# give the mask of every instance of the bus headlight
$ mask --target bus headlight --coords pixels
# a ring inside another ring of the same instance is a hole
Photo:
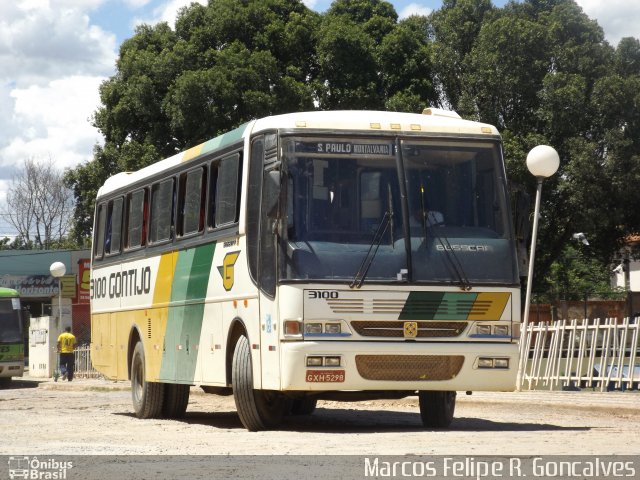
[[[499,325],[494,327],[494,334],[496,335],[505,336],[509,336],[509,327],[506,325]]]
[[[327,356],[326,358],[325,356],[325,361],[324,365],[328,367],[339,367],[341,363],[341,358],[338,356]]]
[[[323,366],[323,357],[321,356],[308,356],[307,359],[307,367],[312,367]]]
[[[340,334],[341,332],[341,324],[339,323],[326,323],[325,326],[325,333],[332,334]]]
[[[491,335],[491,326],[489,325],[477,325],[476,330],[478,335]]]
[[[478,368],[482,368],[484,369],[489,368],[489,369],[494,367],[494,359],[492,358],[479,358],[478,361]]]
[[[494,364],[495,368],[504,369],[508,369],[509,367],[509,359],[507,358],[497,358],[495,359],[494,360]]]
[[[322,332],[322,323],[305,323],[305,325],[304,330],[305,334],[321,334]]]

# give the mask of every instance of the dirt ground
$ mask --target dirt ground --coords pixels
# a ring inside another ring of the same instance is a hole
[[[320,401],[314,415],[288,417],[278,431],[250,433],[243,428],[236,413],[233,398],[206,394],[192,386],[187,414],[183,420],[139,420],[133,416],[128,385],[101,380],[75,380],[72,384],[26,378],[14,381],[11,387],[0,392],[0,455],[82,454],[115,455],[262,455],[266,454],[289,455],[459,455],[640,454],[640,392],[531,392],[458,394],[455,418],[449,430],[426,430],[421,426],[417,398],[349,403]]]

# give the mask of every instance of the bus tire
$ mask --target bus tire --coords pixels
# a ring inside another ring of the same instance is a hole
[[[190,390],[190,385],[178,384],[164,384],[164,395],[162,407],[162,416],[166,418],[180,418],[184,417],[188,405]]]
[[[455,409],[456,395],[456,391],[420,391],[418,395],[419,397],[419,405],[422,422],[424,427],[431,428],[448,428],[453,420]]]
[[[238,338],[234,351],[232,362],[232,386],[236,408],[243,426],[250,431],[259,431],[273,428],[280,424],[287,409],[290,405],[284,396],[279,392],[253,389],[253,375],[250,346],[247,337],[243,335]]]
[[[138,342],[135,346],[131,363],[131,387],[133,407],[136,416],[143,419],[154,418],[159,418],[162,412],[164,387],[162,383],[149,382],[145,380],[145,364],[144,351],[142,342]]]
[[[6,388],[10,387],[11,383],[12,377],[3,377],[1,378],[0,379],[0,388]]]
[[[295,399],[292,401],[291,412],[292,415],[311,415],[315,411],[317,404],[317,398],[303,398],[301,399]]]

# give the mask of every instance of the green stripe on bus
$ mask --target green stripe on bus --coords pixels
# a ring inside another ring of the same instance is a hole
[[[477,293],[452,292],[444,294],[441,306],[436,314],[438,319],[447,320],[467,320],[467,319],[477,297]]]
[[[193,382],[197,359],[197,355],[202,325],[205,298],[212,269],[212,261],[215,248],[215,242],[192,249],[181,251],[178,255],[172,287],[171,299],[165,336],[165,349],[160,374],[160,380],[184,382]],[[192,301],[197,302],[192,304],[184,304]]]
[[[202,155],[214,150],[222,148],[226,146],[231,145],[237,142],[241,139],[249,123],[246,123],[231,131],[214,138],[204,143],[202,150],[200,153]]]
[[[434,319],[437,311],[441,304],[444,293],[442,292],[411,292],[408,297],[398,319],[403,320],[417,320]]]
[[[1,289],[0,287],[0,297],[5,297],[9,298],[18,297],[19,295],[17,291],[13,289],[7,288],[2,287]]]
[[[401,320],[467,320],[478,295],[476,293],[460,292],[411,292],[408,297],[399,318]]]

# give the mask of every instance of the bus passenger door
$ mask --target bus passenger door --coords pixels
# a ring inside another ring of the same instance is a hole
[[[260,294],[260,329],[261,341],[260,350],[262,369],[262,389],[280,390],[280,378],[279,331],[279,314],[277,304],[277,290],[276,286],[277,270],[277,250],[276,246],[277,238],[279,186],[280,182],[280,171],[270,168],[273,163],[267,163],[264,170],[261,206],[259,272]]]

